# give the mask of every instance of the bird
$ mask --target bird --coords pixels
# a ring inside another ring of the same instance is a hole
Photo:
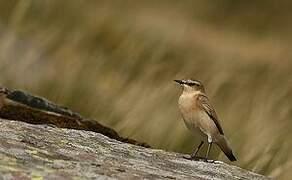
[[[182,93],[178,99],[178,103],[179,109],[183,119],[186,126],[192,133],[200,138],[200,144],[195,148],[193,150],[190,156],[190,159],[194,160],[198,159],[197,155],[204,142],[208,142],[208,148],[205,156],[203,159],[208,162],[208,157],[213,143],[219,146],[219,147],[224,153],[230,161],[235,161],[237,160],[232,151],[226,139],[222,128],[219,122],[219,119],[205,92],[205,89],[201,81],[192,79],[183,79],[181,80],[173,80],[177,83],[182,87]]]

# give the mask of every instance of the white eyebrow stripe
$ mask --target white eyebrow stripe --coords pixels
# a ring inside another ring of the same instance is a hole
[[[185,83],[193,83],[198,85],[202,84],[200,82],[192,80],[186,80]]]

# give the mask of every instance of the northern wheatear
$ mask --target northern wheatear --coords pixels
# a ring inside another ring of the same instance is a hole
[[[206,162],[211,148],[212,143],[216,143],[228,158],[231,161],[236,161],[236,159],[224,135],[223,130],[219,122],[218,118],[214,109],[210,103],[208,98],[205,93],[205,90],[203,85],[200,81],[187,79],[189,80],[173,80],[180,84],[183,90],[182,94],[179,98],[178,103],[181,114],[186,125],[189,130],[196,135],[199,134],[198,138],[201,137],[201,141],[198,147],[194,149],[191,155],[191,159],[196,159],[196,156],[199,150],[202,146],[204,142],[208,142],[208,149],[205,158]]]

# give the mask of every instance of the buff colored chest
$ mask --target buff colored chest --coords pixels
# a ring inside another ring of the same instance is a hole
[[[192,93],[183,93],[180,97],[178,101],[179,108],[181,113],[183,117],[184,122],[187,128],[197,137],[201,137],[206,140],[206,138],[211,136],[211,132],[209,132],[210,126],[214,126],[212,121],[207,114],[201,109],[197,105],[197,96],[200,94],[196,92]],[[214,127],[210,128],[213,129],[213,128]]]

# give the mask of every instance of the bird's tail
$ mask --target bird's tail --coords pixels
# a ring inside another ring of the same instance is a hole
[[[217,140],[216,144],[217,144],[224,153],[228,158],[231,161],[235,161],[237,160],[234,155],[230,147],[229,146],[227,141],[223,135],[221,135]]]

